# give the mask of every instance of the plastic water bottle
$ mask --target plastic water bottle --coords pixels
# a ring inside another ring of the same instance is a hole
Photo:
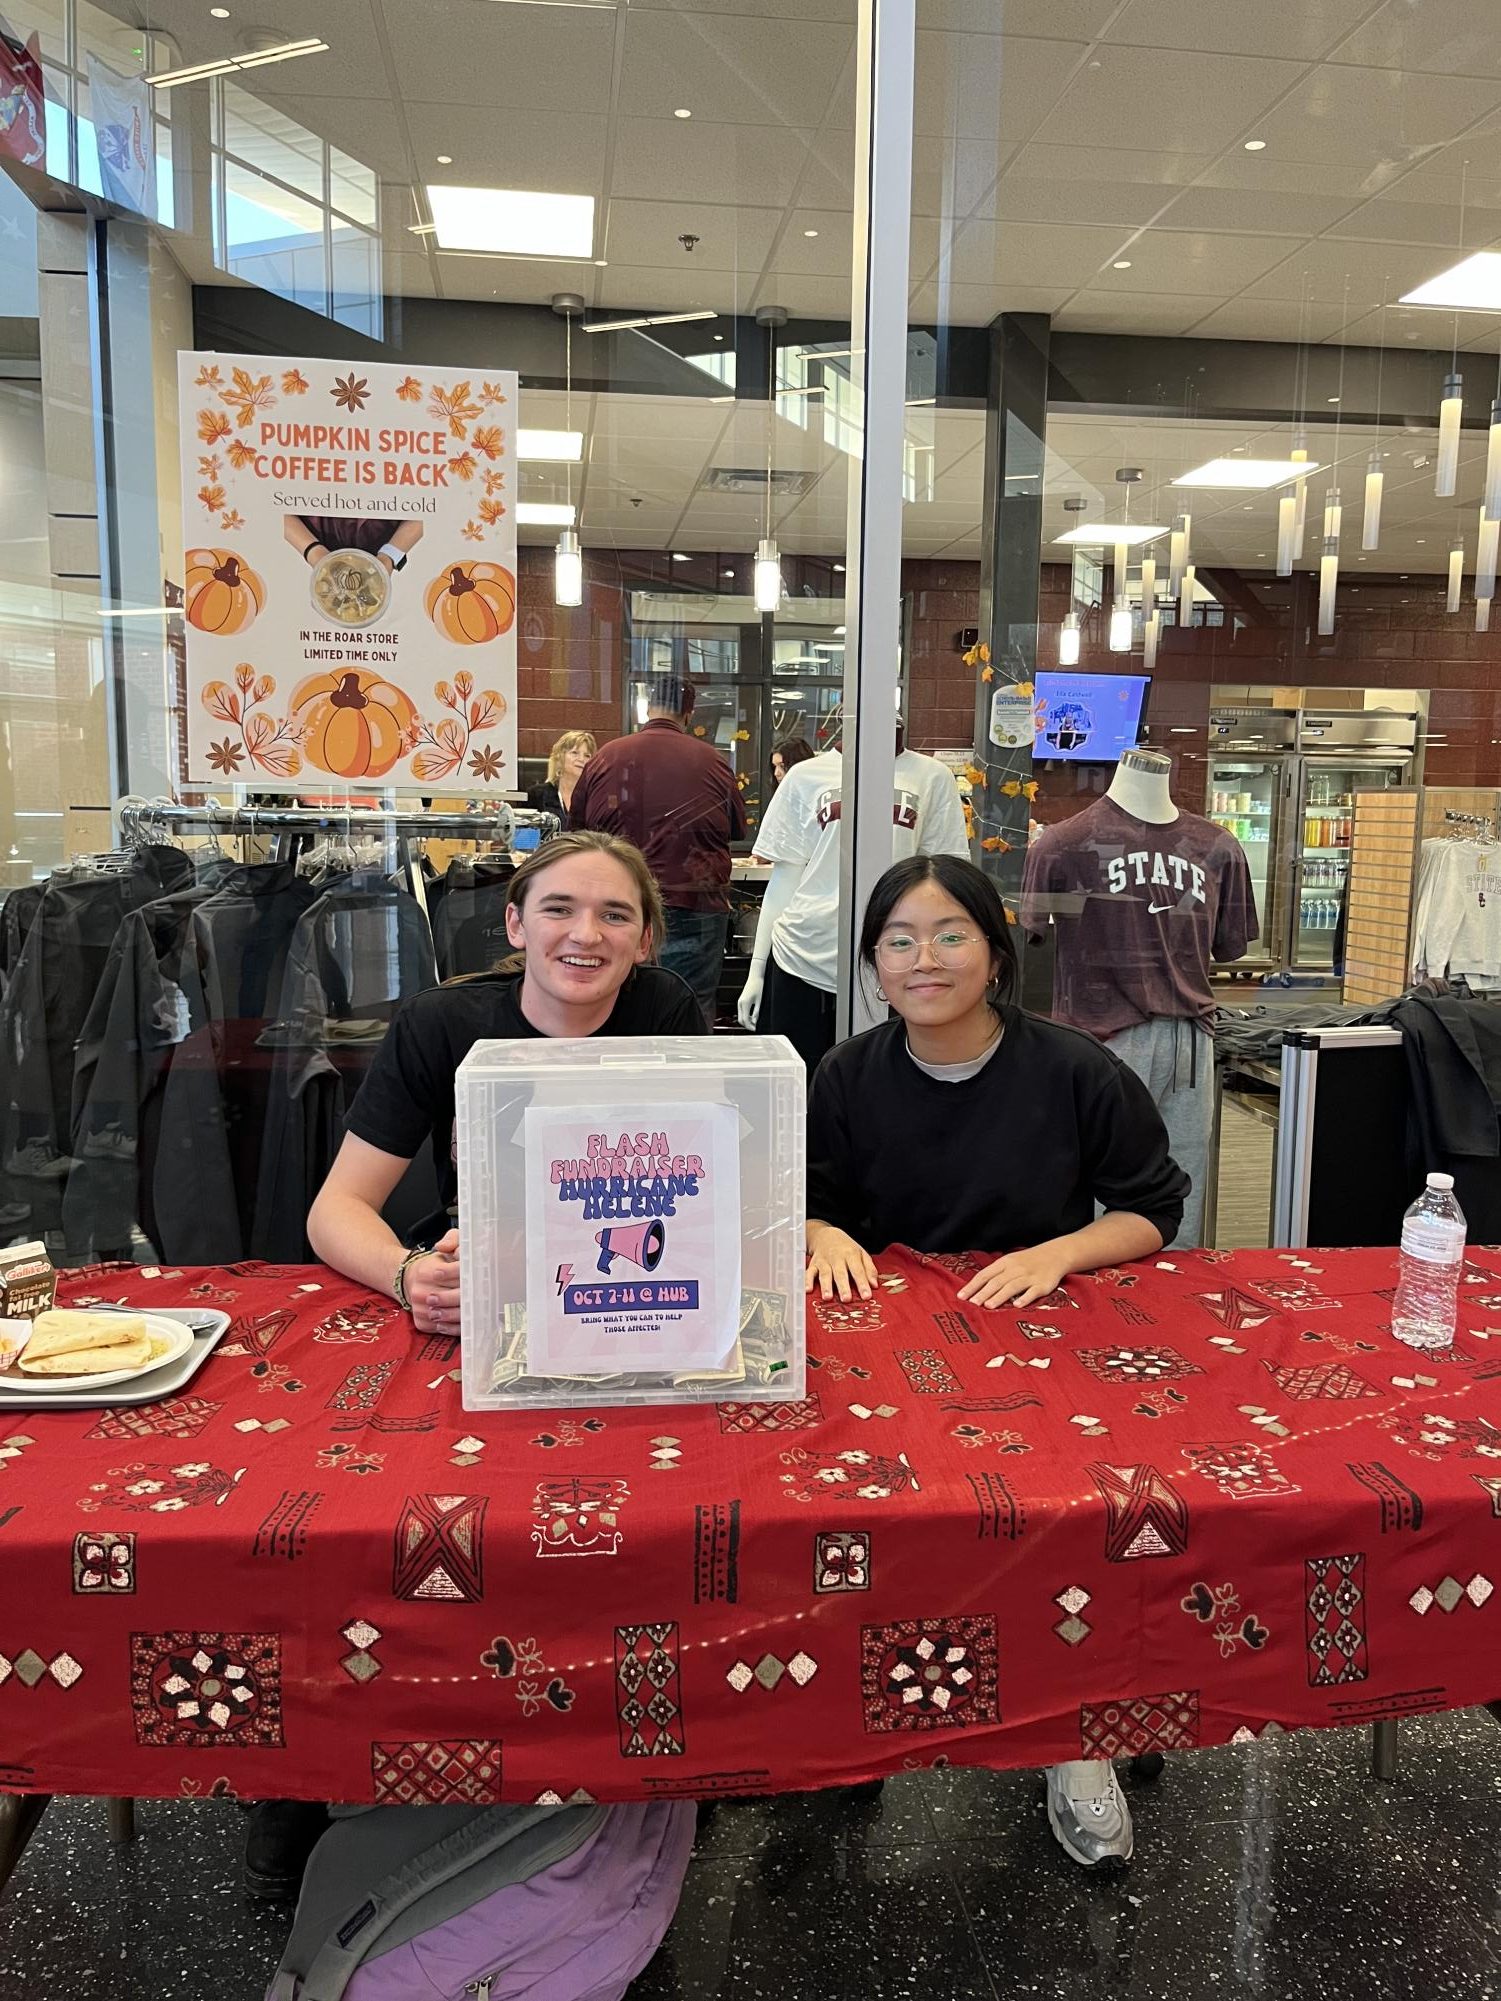
[[[1443,1173],[1429,1173],[1424,1193],[1406,1210],[1402,1228],[1399,1283],[1394,1304],[1393,1331],[1398,1339],[1419,1350],[1451,1347],[1456,1329],[1457,1293],[1466,1243],[1466,1221],[1453,1192],[1453,1176]]]

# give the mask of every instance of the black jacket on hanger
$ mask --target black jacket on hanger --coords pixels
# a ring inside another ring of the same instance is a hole
[[[493,971],[511,952],[504,921],[509,883],[516,870],[509,856],[482,856],[475,859],[455,858],[448,867],[443,896],[432,917],[439,974],[445,979],[458,975]]]
[[[1408,1129],[1409,1180],[1416,1192],[1427,1171],[1451,1172],[1471,1242],[1493,1243],[1501,1239],[1501,1007],[1490,1001],[1418,993],[1403,999],[1391,1011],[1391,1022],[1402,1032],[1410,1089]]]

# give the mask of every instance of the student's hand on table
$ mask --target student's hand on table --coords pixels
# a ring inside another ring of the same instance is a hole
[[[1008,1305],[1024,1307],[1054,1291],[1068,1275],[1068,1265],[1062,1254],[1046,1246],[1008,1254],[990,1263],[968,1281],[958,1294],[960,1300],[980,1306],[993,1308]]]
[[[878,1275],[873,1260],[852,1237],[832,1226],[825,1226],[814,1239],[809,1249],[804,1290],[812,1292],[816,1284],[823,1299],[828,1300],[836,1295],[842,1301],[849,1301],[856,1293],[862,1300],[871,1298]]]
[[[459,1232],[455,1229],[447,1232],[430,1253],[414,1260],[407,1270],[406,1289],[415,1326],[419,1332],[455,1336],[460,1333],[460,1270],[458,1256]]]

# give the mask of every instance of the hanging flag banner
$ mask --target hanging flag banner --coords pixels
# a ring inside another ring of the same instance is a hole
[[[186,352],[179,355],[184,537],[189,785],[328,792],[328,781],[478,795],[516,785],[516,547],[514,505],[516,374],[462,368],[412,371],[396,365]]]
[[[90,106],[100,168],[102,192],[109,201],[153,218],[156,214],[154,149],[149,94],[143,77],[124,78],[90,53],[87,60]]]
[[[0,13],[0,154],[28,166],[42,166],[46,155],[44,76],[38,36],[34,30],[24,41]]]
[[[730,1104],[673,1104],[611,1107],[608,1122],[599,1114],[532,1105],[524,1113],[527,1207],[527,1361],[530,1374],[560,1376],[723,1369],[734,1355],[739,1325],[741,1278],[739,1115]]]

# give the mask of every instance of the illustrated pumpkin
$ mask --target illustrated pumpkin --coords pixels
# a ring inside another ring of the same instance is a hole
[[[416,710],[408,695],[372,670],[326,671],[306,678],[293,692],[291,707],[294,718],[307,729],[302,748],[310,763],[334,775],[350,779],[376,778],[388,773],[401,756],[403,736],[416,720]]]
[[[458,644],[481,644],[492,640],[510,629],[515,611],[515,578],[505,567],[486,561],[464,561],[451,564],[428,586],[424,606],[439,633]]]
[[[265,601],[265,586],[260,576],[248,567],[232,552],[216,548],[189,550],[186,561],[185,611],[188,622],[208,633],[227,636],[242,633],[253,623]]]

